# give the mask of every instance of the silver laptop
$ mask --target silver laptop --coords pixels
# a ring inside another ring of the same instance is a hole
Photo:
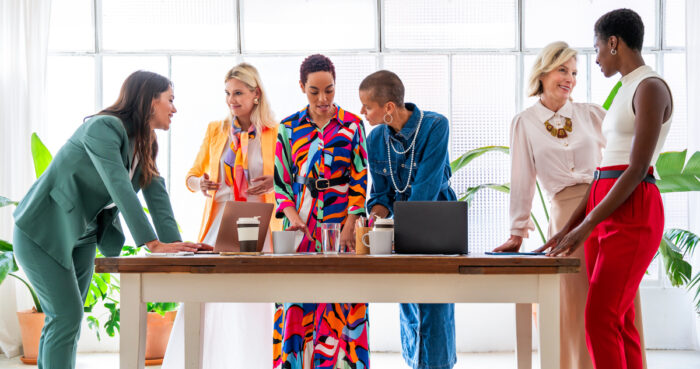
[[[400,201],[394,203],[394,248],[396,253],[403,254],[468,254],[468,203],[459,201],[446,201],[416,202]]]

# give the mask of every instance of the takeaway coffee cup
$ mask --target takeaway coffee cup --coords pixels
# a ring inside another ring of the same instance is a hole
[[[252,217],[248,218],[242,217],[237,220],[238,234],[238,238],[241,252],[256,252],[257,250],[259,226],[259,221],[258,217]]]
[[[275,254],[291,254],[296,252],[296,237],[301,232],[295,231],[273,231],[273,248]]]
[[[362,236],[362,243],[370,249],[370,255],[376,255],[391,254],[392,250],[392,242],[393,232],[381,231],[370,231]]]
[[[393,219],[379,218],[374,222],[374,225],[373,230],[378,231],[391,231],[393,234],[394,227],[394,223]]]

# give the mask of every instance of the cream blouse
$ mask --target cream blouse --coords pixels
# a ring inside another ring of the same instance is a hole
[[[596,104],[567,102],[559,111],[553,112],[539,102],[515,116],[511,124],[510,134],[511,178],[510,206],[511,234],[527,238],[529,230],[534,230],[534,225],[530,216],[537,179],[549,200],[557,193],[567,187],[582,183],[590,183],[593,178],[593,172],[600,163],[605,142],[601,126],[606,111]],[[568,136],[564,138],[553,137],[545,127],[544,121],[548,121],[556,128],[564,127],[566,117],[572,120],[572,132],[567,132]]]

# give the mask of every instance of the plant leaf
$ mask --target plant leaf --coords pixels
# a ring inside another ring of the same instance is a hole
[[[15,206],[19,203],[2,196],[0,196],[0,207],[4,207],[10,205],[15,205]]]
[[[683,256],[677,246],[673,242],[673,241],[664,235],[660,244],[658,253],[661,254],[666,274],[673,286],[680,286],[686,284],[691,279],[691,265],[683,259]]]
[[[2,240],[0,240],[0,251],[4,252],[11,251],[9,252],[13,251],[13,245],[6,241]]]
[[[459,201],[466,201],[470,206],[473,199],[477,192],[481,190],[486,188],[495,190],[501,192],[506,193],[510,193],[510,187],[509,183],[502,184],[486,183],[488,184],[483,184],[476,186],[468,188],[466,193],[462,195]]]
[[[450,163],[453,174],[462,168],[467,165],[473,160],[478,157],[486,153],[491,152],[501,152],[509,155],[509,148],[506,146],[486,146],[478,148],[466,152],[456,159]]]
[[[13,270],[14,265],[13,254],[12,252],[5,252],[0,255],[0,283],[1,285],[9,273]]]
[[[666,152],[661,154],[656,163],[656,169],[660,178],[655,182],[661,193],[676,192],[700,191],[700,152],[695,152],[686,165],[685,161],[687,150],[677,152]]]
[[[52,160],[52,155],[40,139],[36,133],[33,133],[31,137],[31,150],[35,169],[36,177],[39,178],[43,173],[49,165]]]
[[[682,253],[684,257],[687,256],[692,256],[695,250],[695,248],[700,242],[700,237],[692,232],[681,229],[673,228],[665,231],[664,235],[673,242],[677,252]]]
[[[93,316],[88,316],[87,319],[88,323],[88,327],[92,330],[95,331],[98,341],[102,341],[101,340],[99,329],[99,322],[97,318]]]

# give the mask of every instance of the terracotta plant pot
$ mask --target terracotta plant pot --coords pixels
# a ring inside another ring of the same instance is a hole
[[[44,313],[38,313],[35,307],[30,310],[17,312],[21,332],[24,355],[21,357],[21,361],[25,364],[30,364],[35,365],[37,362],[38,348],[42,329],[44,325],[45,315]]]
[[[147,318],[146,351],[145,355],[146,359],[146,365],[161,365],[176,315],[177,311],[165,312],[165,316],[162,316],[154,312],[149,312]]]

